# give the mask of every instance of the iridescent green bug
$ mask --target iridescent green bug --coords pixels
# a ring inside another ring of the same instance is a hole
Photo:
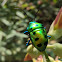
[[[34,44],[34,48],[35,46],[40,52],[41,50],[41,52],[45,50],[48,43],[48,37],[49,37],[51,36],[47,36],[46,30],[45,29],[43,25],[44,24],[42,24],[35,22],[30,22],[28,28],[27,26],[27,31],[23,32],[26,33],[28,32],[30,39],[26,45],[28,45],[31,39],[33,46]]]

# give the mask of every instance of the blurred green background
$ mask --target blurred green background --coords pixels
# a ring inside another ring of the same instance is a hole
[[[28,36],[23,33],[26,29],[28,25],[29,22],[32,21],[36,21],[44,24],[44,27],[45,25],[48,33],[48,30],[52,22],[52,20],[53,22],[58,12],[62,5],[62,0],[0,0],[0,62],[24,62],[24,58],[26,53],[27,53],[26,50],[27,46],[26,48],[26,43]]]

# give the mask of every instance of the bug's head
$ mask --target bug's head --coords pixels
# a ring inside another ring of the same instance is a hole
[[[30,22],[27,28],[28,31],[30,32],[35,29],[39,28],[43,28],[44,27],[43,24],[41,24],[37,22]]]

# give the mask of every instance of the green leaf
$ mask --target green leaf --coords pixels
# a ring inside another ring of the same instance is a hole
[[[23,8],[24,8],[28,7],[28,3],[26,3],[21,6]]]
[[[61,58],[62,58],[62,44],[58,43],[55,43],[51,45],[47,45],[47,48],[51,49],[55,54]]]
[[[18,11],[17,10],[16,15],[22,18],[25,18],[24,14],[22,12]]]
[[[2,20],[1,18],[1,23],[2,21],[5,25],[10,26],[11,24],[9,21],[4,18]]]
[[[4,47],[0,47],[0,51],[1,53],[6,51],[6,48]]]
[[[1,56],[1,61],[5,61],[5,56]]]
[[[30,9],[35,9],[35,6],[30,6]]]
[[[16,50],[18,52],[20,52],[21,48],[19,47],[17,47]]]
[[[36,18],[29,12],[26,12],[27,15],[32,18]]]
[[[16,32],[15,30],[12,30],[10,34],[7,36],[6,37],[7,39],[11,38],[15,36],[22,38],[27,38],[28,36],[23,33]]]
[[[57,3],[58,0],[53,0],[54,3]]]
[[[7,49],[5,53],[8,55],[11,55],[12,54],[11,50]]]

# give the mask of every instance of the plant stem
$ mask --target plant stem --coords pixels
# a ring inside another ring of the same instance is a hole
[[[44,54],[42,54],[43,58],[43,62],[46,62],[46,59]]]
[[[43,61],[46,62],[51,62],[49,59],[47,54],[45,50],[43,53]]]

